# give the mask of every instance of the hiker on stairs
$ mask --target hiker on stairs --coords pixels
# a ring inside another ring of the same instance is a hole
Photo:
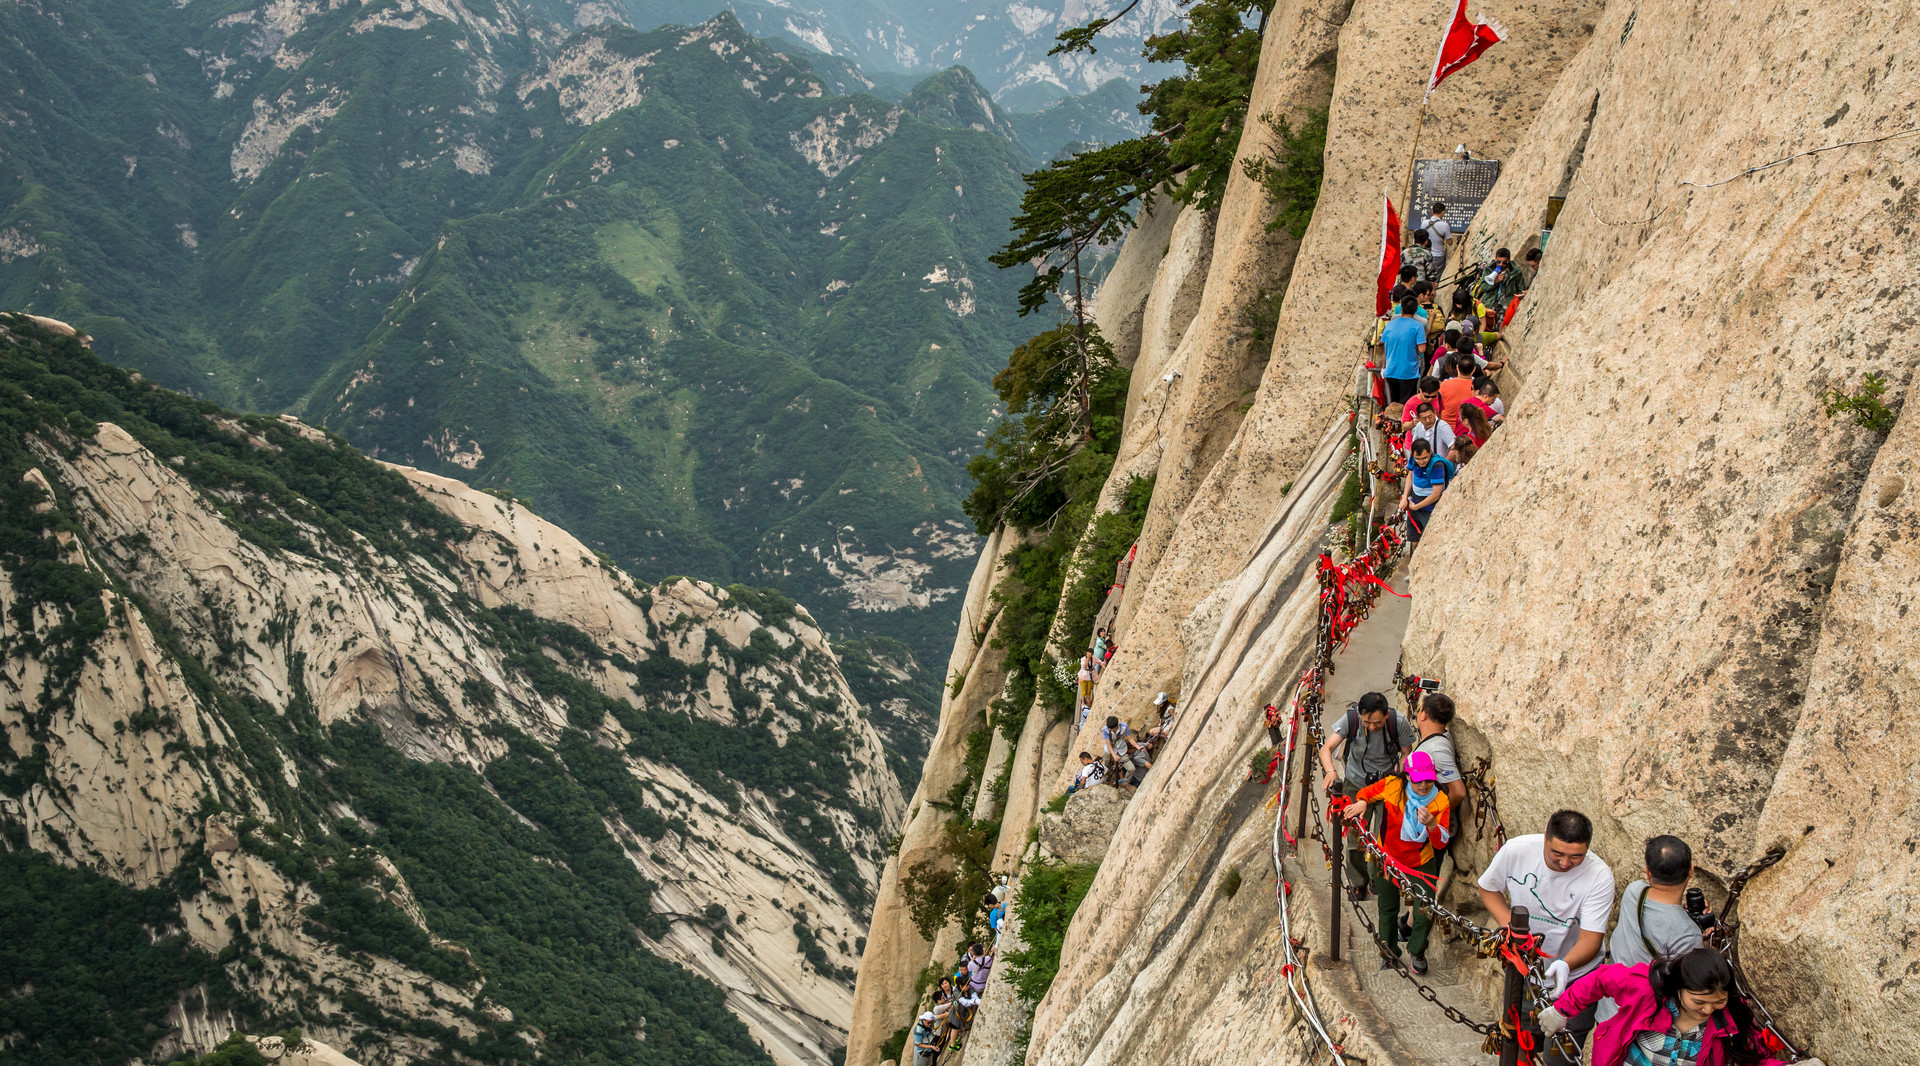
[[[1439,787],[1433,760],[1427,752],[1416,751],[1407,757],[1404,779],[1393,773],[1362,789],[1345,813],[1348,820],[1360,823],[1373,800],[1378,800],[1385,809],[1385,832],[1378,837],[1382,849],[1394,863],[1419,875],[1411,878],[1417,886],[1410,889],[1412,912],[1407,946],[1410,968],[1416,973],[1428,972],[1425,953],[1433,918],[1423,905],[1431,901],[1452,829],[1452,808],[1448,794]],[[1401,901],[1400,888],[1383,867],[1373,874],[1373,887],[1378,896],[1378,932],[1383,945],[1382,970],[1390,969],[1399,952],[1399,909]]]
[[[1390,417],[1403,417],[1403,411],[1396,410],[1414,397],[1421,375],[1422,359],[1427,339],[1427,326],[1418,316],[1419,304],[1411,295],[1399,304],[1399,315],[1388,324],[1381,336],[1385,352],[1384,378]]]
[[[1528,908],[1532,931],[1541,936],[1540,955],[1553,960],[1546,971],[1559,982],[1558,990],[1599,966],[1601,943],[1613,908],[1615,880],[1605,861],[1589,853],[1592,836],[1592,822],[1580,811],[1560,810],[1549,817],[1546,833],[1514,837],[1496,854],[1478,881],[1479,896],[1497,926],[1507,926],[1515,904]],[[1595,1023],[1596,998],[1567,1019],[1565,1028],[1574,1045],[1583,1046]],[[1579,1066],[1578,1057],[1566,1058],[1555,1041],[1543,1058],[1547,1066]]]
[[[1415,550],[1433,517],[1434,511],[1445,490],[1458,472],[1454,463],[1436,454],[1428,440],[1414,439],[1409,446],[1407,493],[1401,500],[1401,510],[1407,515],[1409,555]]]
[[[1466,785],[1458,768],[1456,748],[1448,731],[1456,712],[1454,701],[1444,693],[1432,692],[1423,694],[1413,719],[1420,736],[1412,751],[1428,755],[1436,774],[1436,782],[1447,793],[1452,810],[1464,810],[1468,801]]]
[[[1762,1029],[1739,994],[1732,965],[1712,948],[1698,948],[1677,958],[1649,964],[1603,966],[1580,980],[1538,1015],[1542,1032],[1550,1036],[1570,1024],[1569,1018],[1590,1014],[1595,1004],[1608,996],[1619,1004],[1619,1012],[1597,1029],[1591,1066],[1781,1066],[1781,1061],[1768,1052]],[[1822,1066],[1820,1059],[1804,1058],[1797,1066]]]
[[[1648,839],[1645,848],[1646,879],[1630,883],[1622,897],[1618,922],[1609,943],[1610,961],[1627,965],[1650,963],[1662,958],[1675,958],[1703,945],[1703,931],[1713,928],[1714,920],[1698,890],[1687,889],[1694,870],[1689,844],[1675,836],[1664,835]]]
[[[1399,770],[1402,752],[1410,747],[1417,734],[1412,722],[1392,709],[1383,693],[1369,691],[1347,710],[1317,754],[1324,773],[1321,789],[1331,791],[1337,787],[1342,795],[1351,796]],[[1357,842],[1350,844],[1347,857],[1349,893],[1354,900],[1364,900],[1370,878],[1365,849]],[[1334,754],[1342,745],[1346,746],[1340,770],[1335,767]],[[1376,814],[1373,834],[1382,838],[1383,817]]]

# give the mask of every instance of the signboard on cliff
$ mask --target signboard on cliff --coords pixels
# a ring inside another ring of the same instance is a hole
[[[1415,165],[1415,197],[1408,212],[1414,230],[1424,227],[1430,219],[1426,211],[1436,200],[1447,205],[1445,217],[1455,235],[1464,233],[1485,201],[1500,173],[1501,165],[1498,160],[1445,158],[1418,160]]]

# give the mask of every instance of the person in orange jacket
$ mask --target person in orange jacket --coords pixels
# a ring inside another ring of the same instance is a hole
[[[1378,799],[1388,809],[1381,848],[1402,869],[1416,872],[1408,878],[1415,883],[1409,899],[1412,909],[1407,948],[1410,967],[1418,974],[1428,970],[1425,952],[1433,918],[1422,906],[1431,900],[1446,848],[1451,839],[1451,806],[1446,792],[1437,786],[1437,770],[1428,754],[1417,750],[1406,758],[1404,783],[1400,775],[1389,775],[1361,790],[1345,814],[1348,819],[1362,824],[1367,806]],[[1400,954],[1398,920],[1402,892],[1382,868],[1373,873],[1374,889],[1378,899],[1378,925],[1383,953],[1382,969],[1389,969]]]

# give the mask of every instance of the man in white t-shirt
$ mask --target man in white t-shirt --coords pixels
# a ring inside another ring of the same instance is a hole
[[[1450,456],[1456,436],[1451,427],[1439,418],[1438,403],[1416,398],[1409,406],[1415,410],[1415,418],[1408,423],[1410,434],[1408,441],[1409,448],[1413,440],[1428,440],[1435,455]]]
[[[1562,991],[1571,980],[1597,968],[1614,900],[1615,883],[1612,871],[1601,858],[1589,854],[1593,825],[1583,813],[1562,809],[1549,818],[1546,833],[1514,838],[1501,848],[1478,881],[1479,896],[1497,925],[1508,925],[1513,907],[1524,906],[1529,914],[1531,931],[1541,936],[1541,954],[1554,960],[1547,969]],[[1594,1007],[1568,1020],[1564,1032],[1580,1048],[1595,1024]],[[1578,1066],[1579,1058],[1561,1055],[1559,1042],[1548,1043],[1547,1066]]]

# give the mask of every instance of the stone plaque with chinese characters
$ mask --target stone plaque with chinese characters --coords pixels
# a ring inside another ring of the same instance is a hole
[[[1464,233],[1485,201],[1500,173],[1501,164],[1498,160],[1445,158],[1418,160],[1415,165],[1415,201],[1408,213],[1413,220],[1412,228],[1419,229],[1427,224],[1427,209],[1436,201],[1445,202],[1447,209],[1445,217],[1455,235]]]

